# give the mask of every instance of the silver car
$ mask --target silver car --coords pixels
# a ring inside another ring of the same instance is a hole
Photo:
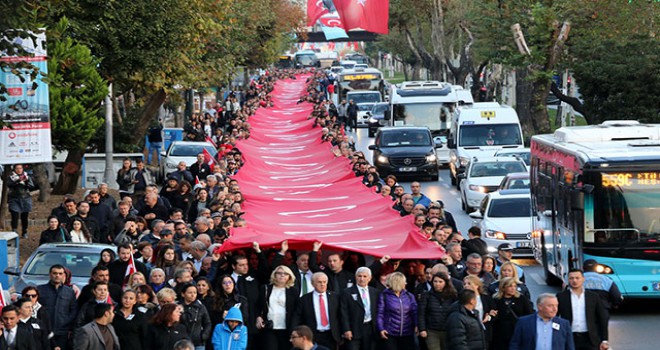
[[[168,174],[176,170],[179,162],[184,161],[188,167],[197,161],[197,155],[202,153],[205,148],[212,157],[216,158],[217,150],[214,145],[209,142],[201,141],[203,142],[195,141],[173,141],[167,150],[161,153],[162,158],[161,163],[161,171],[160,173],[162,178],[166,178]]]
[[[38,285],[47,283],[49,280],[49,270],[52,265],[60,264],[69,269],[72,273],[72,283],[82,289],[89,281],[92,269],[96,266],[100,258],[100,254],[102,250],[108,248],[114,251],[116,247],[109,245],[102,244],[70,243],[50,243],[39,246],[28,259],[23,267],[8,267],[4,272],[5,274],[15,276],[12,289],[19,294],[27,285]]]

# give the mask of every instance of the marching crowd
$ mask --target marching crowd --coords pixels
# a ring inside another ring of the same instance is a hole
[[[224,349],[376,349],[556,349],[607,349],[609,309],[619,303],[614,284],[605,282],[596,272],[570,271],[568,288],[557,295],[545,294],[536,297],[535,310],[521,267],[511,262],[513,247],[506,243],[499,245],[496,256],[489,255],[478,227],[469,228],[465,239],[441,201],[426,197],[419,182],[413,182],[408,194],[392,175],[382,179],[344,131],[347,120],[337,112],[322,82],[327,77],[323,71],[280,70],[255,78],[243,94],[228,94],[226,102],[191,118],[186,138],[208,140],[218,148],[218,157],[210,162],[202,153],[194,164],[180,163],[177,170],[168,174],[160,189],[144,162],[127,160],[117,176],[121,196],[114,198],[103,184],[80,200],[67,195],[48,219],[48,228],[41,233],[40,242],[113,243],[117,248],[103,250],[86,286],[77,288],[66,265],[50,265],[48,284],[26,287],[12,304],[3,308],[0,349]],[[244,159],[235,141],[250,138],[249,119],[258,108],[272,108],[271,92],[278,79],[307,79],[307,89],[299,101],[313,103],[313,127],[322,128],[323,141],[331,143],[335,157],[345,157],[366,186],[392,201],[392,210],[413,221],[422,235],[446,252],[442,259],[393,260],[389,256],[371,257],[348,251],[323,251],[323,242],[315,242],[309,251],[291,251],[286,240],[277,248],[263,249],[255,242],[252,248],[219,254],[217,249],[232,233],[233,228],[250,225],[243,219],[241,186],[231,176],[240,172]]]

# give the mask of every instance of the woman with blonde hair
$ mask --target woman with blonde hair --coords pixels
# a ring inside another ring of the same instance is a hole
[[[406,278],[404,274],[400,272],[394,272],[388,276],[386,283],[387,288],[380,294],[377,305],[378,310],[377,315],[377,329],[382,339],[386,349],[400,350],[415,349],[415,335],[417,331],[418,316],[417,303],[414,295],[405,289],[406,283]]]
[[[264,342],[263,344],[268,344],[270,349],[282,350],[292,348],[289,339],[290,333],[293,327],[292,322],[292,318],[295,312],[297,304],[299,291],[294,286],[296,277],[290,268],[284,265],[279,265],[272,272],[270,276],[270,283],[264,286],[260,291],[257,313],[257,327],[261,332]]]
[[[142,285],[147,284],[147,281],[145,275],[140,272],[135,272],[129,276],[127,285],[125,286],[124,290],[131,289],[135,289],[138,285]]]
[[[494,350],[504,350],[509,348],[509,344],[511,340],[517,320],[521,317],[527,315],[532,314],[534,311],[530,301],[526,296],[520,294],[517,289],[517,280],[513,277],[505,277],[500,280],[498,292],[494,295],[496,309],[498,310],[498,314],[493,323],[493,340],[492,344]]]
[[[500,268],[499,279],[495,281],[488,286],[488,290],[489,294],[493,296],[497,294],[500,290],[499,285],[501,280],[504,278],[510,277],[514,279],[517,285],[516,290],[521,294],[527,297],[528,300],[531,300],[531,296],[529,291],[525,284],[521,282],[519,278],[518,271],[515,264],[509,261],[503,263]]]

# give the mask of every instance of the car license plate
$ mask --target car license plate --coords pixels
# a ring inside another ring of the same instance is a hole
[[[417,168],[415,167],[400,167],[399,170],[401,172],[413,172],[417,170]]]
[[[652,285],[653,291],[660,291],[660,282],[652,282]]]
[[[516,244],[517,248],[527,248],[531,247],[531,246],[530,242],[517,242]]]

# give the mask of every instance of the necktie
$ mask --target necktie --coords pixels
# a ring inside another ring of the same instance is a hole
[[[328,321],[328,317],[326,312],[326,308],[323,296],[322,294],[319,294],[319,304],[320,314],[321,326],[323,327],[327,327],[329,323]]]
[[[307,294],[308,292],[308,288],[307,283],[306,274],[301,272],[301,283],[302,295]]]
[[[366,290],[367,289],[361,288],[361,295],[363,304],[365,309],[364,320],[366,321],[370,319],[370,315],[369,300]]]
[[[7,335],[7,345],[10,346],[14,345],[14,337],[13,330],[8,330]]]

